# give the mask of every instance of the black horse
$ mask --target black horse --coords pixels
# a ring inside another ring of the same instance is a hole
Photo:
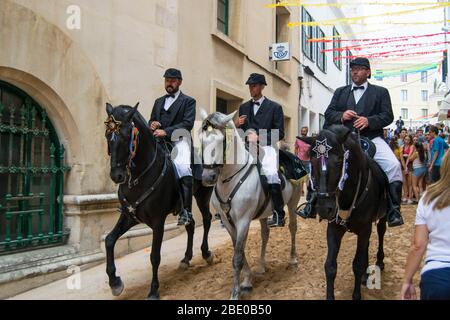
[[[153,269],[153,275],[149,299],[159,299],[159,290],[158,270],[161,258],[160,252],[162,243],[166,218],[171,213],[176,214],[182,209],[182,202],[176,177],[175,168],[166,149],[156,140],[142,115],[137,111],[138,105],[133,108],[129,106],[119,106],[115,108],[107,103],[106,135],[108,146],[108,151],[111,158],[111,178],[115,183],[120,184],[118,195],[121,206],[121,215],[116,225],[105,241],[107,260],[107,272],[111,289],[114,296],[118,296],[122,293],[124,286],[120,278],[116,276],[116,269],[114,261],[114,247],[118,239],[131,228],[140,223],[146,223],[153,231],[153,239],[151,249],[151,261]],[[214,257],[208,246],[208,234],[211,224],[212,216],[209,210],[209,203],[213,188],[204,187],[200,181],[195,180],[193,193],[203,217],[204,234],[201,248],[203,257],[210,265]],[[188,267],[193,255],[193,238],[195,226],[195,222],[186,226],[188,237],[187,249],[184,258],[180,264],[180,268],[184,269]]]
[[[342,238],[347,230],[357,235],[357,248],[353,263],[353,269],[355,280],[353,295],[354,300],[361,300],[361,284],[366,281],[369,262],[368,252],[370,235],[372,230],[372,223],[378,220],[377,227],[379,241],[376,265],[382,270],[384,269],[384,261],[383,240],[386,229],[387,196],[386,182],[384,174],[375,162],[362,149],[358,137],[347,128],[343,126],[333,126],[326,130],[322,130],[316,138],[298,138],[314,147],[311,151],[311,183],[317,198],[316,209],[321,219],[328,220],[327,237],[328,252],[325,267],[327,286],[327,299],[334,299],[334,283],[337,272],[337,260]]]

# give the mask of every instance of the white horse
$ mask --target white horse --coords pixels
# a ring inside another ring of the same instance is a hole
[[[252,289],[251,271],[245,255],[245,248],[251,221],[255,219],[260,219],[262,244],[258,270],[261,274],[265,272],[265,256],[270,230],[267,224],[267,219],[273,214],[272,203],[266,196],[261,184],[257,167],[254,163],[252,155],[246,150],[244,142],[241,138],[233,122],[236,112],[230,115],[225,115],[221,113],[214,113],[208,116],[204,111],[202,117],[204,121],[200,138],[202,146],[204,169],[202,178],[205,186],[216,186],[211,199],[211,203],[220,214],[222,220],[231,237],[234,246],[233,267],[233,286],[231,294],[231,299],[235,300],[239,299],[241,294],[249,294]],[[291,248],[289,266],[297,266],[296,242],[295,238],[297,229],[296,209],[300,196],[300,187],[294,185],[286,178],[286,186],[283,192],[283,198],[289,209],[289,228],[291,235]],[[226,159],[233,158],[227,155],[226,148],[235,153],[235,161],[227,163]],[[227,146],[228,140],[232,140],[236,143],[231,147]],[[244,275],[242,284],[240,278],[242,270]]]

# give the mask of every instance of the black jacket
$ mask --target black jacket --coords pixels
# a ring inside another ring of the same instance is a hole
[[[259,136],[259,129],[267,129],[267,142],[259,141],[264,145],[271,145],[271,129],[279,129],[279,140],[283,139],[285,135],[284,128],[284,115],[282,107],[277,103],[266,98],[265,98],[256,115],[254,113],[253,105],[251,100],[241,105],[239,109],[239,116],[246,115],[247,117],[246,122],[239,128],[245,131],[244,132],[250,129],[256,130]]]
[[[184,129],[190,132],[192,131],[194,125],[196,114],[196,100],[180,92],[178,99],[173,103],[169,110],[170,110],[171,120],[168,126],[160,128],[166,131],[168,140],[171,141],[172,135],[175,130],[180,129]],[[149,123],[156,121],[161,122],[161,111],[163,110],[165,102],[165,96],[157,99],[154,105]],[[173,137],[177,140],[178,137]]]
[[[391,124],[394,119],[389,91],[385,88],[379,86],[368,84],[368,88],[364,94],[365,98],[365,102],[362,110],[358,110],[358,114],[361,116],[367,117],[369,122],[369,127],[361,131],[361,135],[372,139],[376,137],[383,137],[383,129]],[[350,95],[354,95],[351,90],[352,86],[348,85],[337,89],[334,94],[332,100],[325,113],[325,129],[334,124],[342,124],[341,119],[344,112],[351,109],[349,106]],[[353,121],[347,121],[343,124],[351,129],[353,129]]]

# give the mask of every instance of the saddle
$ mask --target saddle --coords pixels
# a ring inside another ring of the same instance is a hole
[[[369,158],[373,159],[376,153],[376,147],[375,145],[369,138],[361,136],[360,139],[360,143],[361,147],[364,152]]]

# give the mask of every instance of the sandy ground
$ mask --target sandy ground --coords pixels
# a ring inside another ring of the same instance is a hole
[[[246,299],[254,300],[267,299],[312,300],[325,298],[325,275],[323,266],[326,254],[326,223],[310,220],[306,221],[298,218],[297,248],[299,265],[296,269],[288,267],[290,240],[288,228],[271,230],[266,261],[266,274],[260,275],[254,272],[253,279],[254,290]],[[232,280],[231,260],[233,251],[228,234],[215,221],[210,237],[211,246],[214,250],[215,260],[211,266],[201,259],[199,248],[201,232],[197,228],[195,244],[195,255],[190,268],[184,272],[178,271],[178,263],[181,259],[185,248],[185,235],[175,238],[164,243],[160,273],[160,292],[162,299],[184,299],[188,300],[207,299],[229,299]],[[149,249],[141,251],[117,260],[117,269],[125,284],[125,290],[120,298],[114,298],[110,293],[105,272],[105,264],[82,272],[82,289],[73,291],[66,288],[66,281],[62,280],[17,296],[13,299],[145,299],[148,293],[151,277],[151,267],[149,259]],[[403,206],[404,226],[388,229],[385,238],[385,269],[382,273],[381,290],[370,290],[363,287],[363,299],[376,299],[391,300],[398,299],[401,287],[404,267],[414,227],[415,206]],[[338,261],[338,273],[335,285],[336,299],[351,299],[354,279],[352,265],[356,244],[356,236],[348,233],[343,240]],[[260,249],[260,240],[259,223],[252,225],[246,251],[250,266],[256,270]],[[375,263],[377,243],[376,227],[373,231],[369,257],[371,265]]]

